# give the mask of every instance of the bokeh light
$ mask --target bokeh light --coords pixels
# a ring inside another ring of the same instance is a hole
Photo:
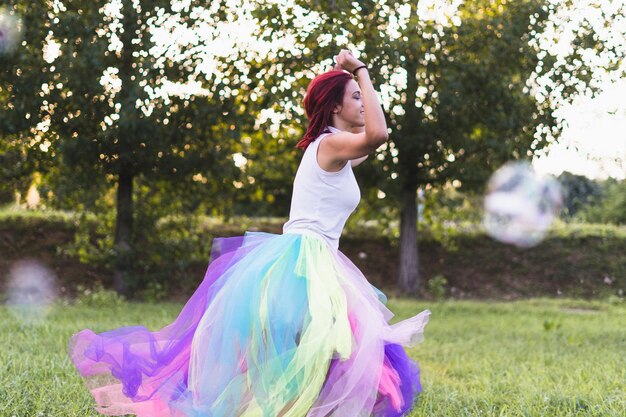
[[[57,282],[54,272],[39,262],[32,260],[20,260],[15,262],[10,270],[8,277],[7,293],[8,297],[6,303],[7,307],[11,313],[16,319],[25,324],[37,324],[43,321],[49,313],[58,295],[56,282]]]
[[[509,162],[496,171],[489,180],[484,201],[484,210],[483,223],[487,233],[496,240],[522,247],[530,247],[539,243],[545,236],[550,226],[560,211],[563,201],[562,191],[558,182],[552,177],[536,173],[527,162]]]
[[[12,52],[17,46],[21,38],[21,23],[20,19],[6,9],[0,7],[0,55]]]

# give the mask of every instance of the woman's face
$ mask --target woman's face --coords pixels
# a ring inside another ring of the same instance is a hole
[[[350,127],[361,127],[365,126],[364,109],[360,91],[358,83],[354,80],[350,80],[346,85],[346,87],[343,98],[342,105],[337,107],[335,110],[336,117]]]

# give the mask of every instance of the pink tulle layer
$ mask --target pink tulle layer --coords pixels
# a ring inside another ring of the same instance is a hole
[[[430,314],[428,310],[394,324],[388,324],[393,315],[386,305],[384,295],[370,284],[356,266],[342,253],[314,237],[295,233],[281,234],[248,232],[243,236],[215,239],[208,269],[202,282],[173,322],[160,330],[152,331],[142,326],[125,327],[97,334],[87,328],[77,333],[70,339],[69,352],[73,362],[89,386],[101,413],[111,415],[133,414],[144,417],[188,417],[192,416],[231,417],[277,416],[292,417],[337,417],[402,416],[410,412],[421,389],[418,364],[406,354],[404,347],[420,343]]]

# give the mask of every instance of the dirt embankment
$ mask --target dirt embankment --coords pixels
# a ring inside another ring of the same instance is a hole
[[[597,297],[626,292],[626,239],[620,237],[586,236],[552,237],[532,249],[520,249],[498,243],[484,236],[459,236],[456,241],[456,249],[447,248],[433,240],[420,241],[419,251],[422,297],[432,297],[433,293],[429,289],[444,291],[447,296],[457,298],[501,299],[505,300],[541,296]],[[6,289],[6,278],[12,264],[19,259],[29,258],[38,260],[55,271],[63,294],[72,296],[78,283],[88,287],[98,282],[111,286],[111,272],[105,269],[83,264],[74,258],[63,254],[61,248],[74,240],[75,226],[69,222],[29,219],[29,221],[0,221],[0,293]],[[365,238],[343,237],[340,248],[361,270],[371,283],[389,294],[396,294],[395,283],[399,271],[397,243],[383,238]],[[185,284],[171,286],[172,293],[183,299],[189,296],[204,275],[209,257],[208,252],[206,261],[193,262],[183,271]],[[448,283],[443,286],[429,286],[428,282],[438,276],[443,276]],[[231,225],[228,230],[213,230],[212,235],[219,236],[238,234]],[[279,233],[271,228],[266,231]]]

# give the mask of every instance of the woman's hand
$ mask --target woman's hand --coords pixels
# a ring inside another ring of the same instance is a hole
[[[342,70],[344,69],[352,73],[357,67],[364,65],[364,63],[353,56],[350,50],[346,49],[342,49],[339,54],[334,57],[336,64],[333,69],[336,70]]]

